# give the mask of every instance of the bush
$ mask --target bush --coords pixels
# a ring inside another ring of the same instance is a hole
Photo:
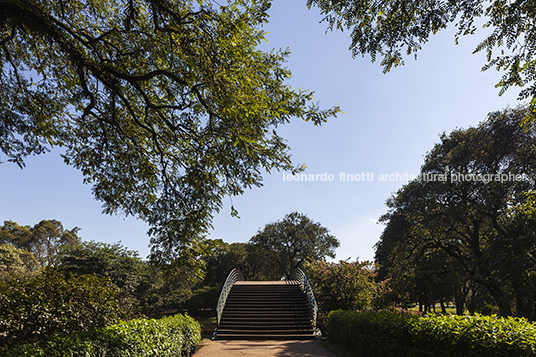
[[[358,356],[403,356],[412,342],[408,327],[411,320],[419,319],[417,315],[397,312],[382,311],[378,312],[358,312],[337,310],[329,313],[326,331],[330,341],[344,346],[353,351]]]
[[[329,315],[326,331],[331,341],[344,346],[348,348],[358,356],[519,356],[536,356],[536,325],[519,318],[502,318],[495,316],[423,316],[401,312],[372,312],[332,311]]]
[[[456,355],[473,356],[536,356],[536,325],[528,322],[524,319],[508,317],[504,318],[493,316],[441,316],[424,316],[413,323],[410,331],[416,347],[420,349],[424,349],[433,355],[451,356]]]
[[[368,261],[360,262],[359,261],[351,262],[342,260],[337,263],[333,262],[317,261],[310,262],[305,264],[304,270],[313,289],[315,297],[319,310],[326,313],[333,310],[358,310],[371,309],[376,307],[382,295],[387,288],[384,283],[375,283],[376,269],[374,264]]]
[[[92,274],[101,277],[108,277],[120,290],[119,296],[124,299],[138,298],[137,293],[147,267],[139,257],[138,252],[129,250],[118,243],[111,244],[91,241],[79,244],[62,248],[59,257],[58,269],[66,273],[80,275]]]
[[[104,326],[115,323],[121,318],[126,317],[127,313],[115,300],[117,289],[107,279],[89,275],[65,278],[64,274],[54,270],[46,270],[38,274],[27,276],[20,276],[0,283],[0,345],[7,346],[31,342],[48,337],[59,332],[70,333],[81,330]]]
[[[120,323],[107,327],[94,329],[73,334],[57,334],[45,341],[19,346],[12,349],[0,350],[0,357],[31,356],[44,356],[51,357],[70,356],[99,357],[103,356],[112,357],[143,357],[147,356],[162,357],[190,356],[201,339],[201,329],[199,323],[190,317],[178,314],[174,316],[155,320],[139,319]]]

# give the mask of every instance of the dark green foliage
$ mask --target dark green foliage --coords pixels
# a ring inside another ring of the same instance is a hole
[[[443,316],[439,315],[423,316],[401,312],[366,312],[340,311],[330,313],[326,330],[331,341],[345,346],[353,351],[356,356],[378,357],[399,356],[536,356],[536,326],[523,319],[513,318],[503,318],[495,316]]]
[[[203,258],[206,264],[204,278],[189,286],[187,290],[191,293],[187,300],[182,306],[192,314],[202,312],[199,310],[215,309],[221,290],[230,271],[235,267],[246,273],[250,273],[251,269],[250,258],[247,248],[248,244],[244,243],[236,243],[228,244],[218,239],[207,243],[215,247]],[[252,276],[247,275],[249,279]]]
[[[107,278],[119,288],[116,298],[123,304],[135,305],[144,313],[152,313],[164,310],[181,308],[187,300],[191,298],[192,294],[191,288],[194,284],[181,276],[177,277],[166,273],[166,267],[144,262],[140,259],[137,252],[129,250],[119,243],[110,244],[91,241],[74,246],[64,247],[59,256],[60,262],[58,268],[65,273],[79,275],[90,274]]]
[[[372,263],[368,261],[360,262],[359,261],[351,262],[342,260],[337,263],[333,262],[316,261],[305,264],[304,270],[309,281],[312,287],[319,311],[318,310],[317,324],[319,328],[323,330],[326,325],[329,312],[335,310],[367,310],[383,308],[390,304],[388,297],[389,290],[388,281],[378,282],[375,281],[377,267]]]
[[[525,319],[511,318],[502,318],[495,316],[477,316],[427,316],[419,318],[412,326],[411,335],[416,346],[427,351],[432,355],[444,355],[448,356],[457,355],[474,356],[536,356],[536,326],[532,323],[528,323]]]
[[[8,279],[15,275],[25,274],[30,272],[36,270],[39,264],[33,255],[26,250],[17,248],[11,244],[0,243],[0,280]]]
[[[119,243],[110,244],[91,241],[76,245],[64,247],[59,255],[59,269],[67,273],[80,275],[91,274],[101,277],[107,277],[120,289],[121,297],[129,297],[136,298],[146,266],[139,257],[137,252],[128,250]]]
[[[233,243],[229,244],[217,239],[220,246],[220,250],[214,252],[210,255],[206,257],[206,274],[203,280],[203,285],[223,285],[228,275],[232,269],[237,268],[241,270],[245,276],[249,276],[248,274],[251,270],[248,247],[248,243]]]
[[[8,349],[0,350],[0,356],[11,357],[24,355],[53,357],[57,356],[112,357],[143,357],[147,356],[160,357],[170,357],[191,356],[196,345],[201,341],[201,329],[199,323],[190,317],[178,314],[174,316],[155,320],[140,319],[123,322],[110,326],[72,334],[57,334],[43,342],[19,346],[10,350]]]
[[[372,309],[374,306],[374,300],[379,296],[384,286],[375,282],[376,268],[373,263],[368,261],[360,262],[359,261],[351,262],[341,260],[337,263],[333,262],[317,261],[312,262],[305,265],[305,271],[309,281],[312,286],[319,309],[326,313],[333,310],[361,310]]]
[[[55,270],[47,270],[28,276],[21,276],[0,283],[0,345],[9,346],[45,338],[59,332],[70,333],[80,330],[85,330],[96,327],[100,327],[115,323],[120,319],[127,316],[127,307],[119,305],[116,299],[117,289],[108,279],[90,275],[65,277],[63,273]]]
[[[270,280],[277,280],[284,276],[288,278],[296,268],[302,268],[305,263],[315,260],[323,260],[328,257],[335,258],[335,250],[340,244],[337,238],[329,233],[329,230],[311,219],[307,215],[297,212],[290,212],[282,220],[268,224],[249,240],[248,256],[257,257],[252,261],[258,264],[255,270],[263,270]]]
[[[140,259],[137,252],[128,250],[119,243],[109,244],[91,241],[63,249],[60,255],[60,262],[58,269],[70,274],[92,274],[97,276],[109,278],[119,289],[117,297],[122,303],[135,304],[144,314],[152,314],[167,310],[173,310],[197,306],[201,308],[212,307],[217,303],[211,303],[212,298],[206,298],[203,290],[209,286],[214,287],[213,274],[223,275],[222,271],[214,271],[213,263],[217,262],[227,244],[217,241],[205,240],[197,255],[193,250],[180,252],[189,254],[182,254],[175,260],[173,265],[163,265],[153,262],[145,262]],[[210,262],[211,271],[207,277],[207,283],[201,281],[199,275],[203,275],[203,267],[207,267],[207,262]],[[186,301],[191,301],[186,307]]]
[[[199,311],[203,309],[215,309],[220,295],[223,284],[219,285],[213,286],[202,286],[198,288],[192,290],[192,295],[190,299],[184,304],[185,308],[189,311]]]
[[[535,206],[531,200],[536,188],[536,126],[521,126],[528,109],[521,107],[489,113],[487,120],[474,127],[455,130],[449,134],[443,134],[439,142],[426,155],[419,177],[405,185],[387,201],[389,212],[380,219],[387,225],[376,247],[376,258],[383,269],[382,276],[392,278],[398,294],[409,293],[413,301],[424,298],[421,304],[432,306],[435,302],[456,301],[457,313],[461,314],[465,308],[472,312],[490,312],[490,301],[502,316],[522,316],[536,321],[536,282],[534,275],[536,244]]]
[[[187,301],[192,298],[192,293],[191,284],[184,283],[173,281],[165,281],[160,274],[160,276],[155,276],[154,285],[150,286],[140,301],[140,305],[139,306],[142,312],[150,315],[155,313],[159,313],[163,311],[180,309],[184,308]]]
[[[369,357],[384,356],[404,356],[411,344],[411,337],[409,331],[410,321],[415,320],[419,317],[411,314],[384,311],[376,312],[361,312],[339,310],[330,312],[325,332],[326,332],[330,340],[335,343],[343,345],[355,352],[357,356],[365,356]]]

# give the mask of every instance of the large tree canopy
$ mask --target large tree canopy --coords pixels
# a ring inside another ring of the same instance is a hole
[[[534,124],[527,128],[520,127],[527,110],[521,108],[489,113],[488,120],[473,128],[455,130],[448,135],[442,135],[441,140],[426,156],[420,179],[412,181],[400,189],[388,202],[390,212],[381,218],[387,225],[377,246],[377,259],[392,272],[408,275],[408,271],[414,271],[415,278],[423,278],[422,273],[433,273],[447,277],[447,273],[456,273],[459,289],[469,284],[487,291],[502,315],[510,315],[514,299],[517,314],[533,319],[536,314],[534,267],[536,263],[535,218],[536,207],[532,206],[536,187],[536,132]]]
[[[307,262],[335,257],[335,250],[340,244],[339,240],[334,236],[330,234],[328,229],[324,227],[318,222],[313,221],[307,216],[298,212],[291,212],[281,220],[267,225],[249,240],[250,248],[250,254],[257,257],[258,269],[265,270],[265,275],[278,279],[283,276],[290,277],[295,269],[300,268]]]
[[[105,213],[123,212],[138,217],[150,223],[153,248],[172,256],[174,252],[210,227],[213,213],[221,208],[223,196],[241,194],[246,188],[262,185],[262,170],[298,170],[291,163],[287,143],[274,130],[295,116],[318,125],[338,112],[338,107],[321,111],[313,101],[312,92],[295,91],[285,84],[291,73],[282,66],[288,51],[266,53],[256,48],[264,35],[260,27],[267,19],[268,0],[230,0],[223,7],[213,0],[67,0],[49,1],[27,0],[0,0],[0,161],[12,161],[22,167],[26,156],[45,152],[56,145],[65,147],[64,160],[83,172],[85,183],[93,185],[94,196],[103,203]]]
[[[463,1],[453,0],[307,0],[307,6],[316,5],[324,15],[330,29],[351,29],[351,49],[353,56],[369,54],[374,62],[377,57],[382,57],[381,64],[385,72],[403,63],[404,55],[415,55],[429,39],[430,36],[454,24],[457,30],[456,39],[464,35],[473,35],[477,30],[478,18],[484,18],[483,27],[487,27],[486,36],[476,48],[475,52],[484,51],[487,55],[487,62],[482,69],[494,68],[505,71],[499,85],[502,93],[511,86],[526,87],[520,92],[519,99],[531,98],[533,111],[536,105],[536,3],[531,0],[494,0],[490,1],[476,0]]]

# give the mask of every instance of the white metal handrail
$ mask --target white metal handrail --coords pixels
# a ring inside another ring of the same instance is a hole
[[[307,297],[311,311],[313,321],[313,325],[316,330],[316,324],[318,311],[318,307],[316,302],[312,288],[308,281],[308,280],[305,274],[301,269],[297,268],[295,272],[295,280],[297,280],[302,287],[307,296]]]
[[[244,280],[242,272],[238,268],[234,268],[229,274],[226,280],[219,297],[216,311],[217,313],[217,323],[219,327],[222,312],[226,302],[227,297],[231,289],[235,282],[239,281]]]

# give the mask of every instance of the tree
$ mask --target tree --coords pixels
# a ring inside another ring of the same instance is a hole
[[[293,270],[302,267],[305,262],[316,260],[323,260],[327,257],[335,258],[335,250],[340,244],[336,237],[330,234],[328,229],[313,221],[305,215],[297,212],[291,212],[280,221],[268,224],[254,236],[250,239],[249,243],[251,247],[259,250],[258,258],[258,263],[268,265],[273,271],[274,278],[278,279],[283,276],[290,277]]]
[[[13,245],[4,243],[0,245],[0,279],[6,278],[15,275],[22,274],[36,270],[38,266],[38,263],[31,253],[25,250],[16,248]]]
[[[12,221],[5,221],[3,226],[0,226],[0,243],[5,243],[10,244],[17,248],[29,252],[37,261],[40,267],[56,266],[58,259],[58,255],[61,247],[80,244],[81,239],[77,234],[80,228],[76,227],[67,231],[59,220],[43,220],[32,227],[28,226],[21,226]]]
[[[380,55],[384,73],[404,63],[404,55],[416,55],[424,43],[428,42],[430,36],[454,24],[457,30],[455,37],[456,43],[461,36],[474,34],[477,30],[476,23],[480,17],[487,19],[482,28],[490,28],[485,39],[477,46],[474,52],[484,51],[487,55],[487,62],[483,67],[483,71],[493,67],[505,72],[497,86],[501,87],[500,95],[511,86],[523,87],[518,99],[531,98],[531,109],[533,121],[536,108],[535,54],[536,50],[536,6],[535,1],[525,0],[505,1],[501,0],[487,1],[478,0],[468,1],[447,0],[449,1],[433,0],[428,1],[410,0],[307,0],[307,7],[317,6],[324,15],[330,29],[351,29],[351,43],[350,47],[353,56],[369,54],[374,62]],[[500,51],[498,55],[494,51]]]
[[[293,91],[285,82],[292,74],[282,66],[289,51],[264,52],[255,48],[265,36],[259,28],[267,19],[268,0],[230,0],[226,6],[214,7],[214,0],[112,0],[63,0],[52,2],[32,0],[0,0],[0,62],[4,71],[0,81],[0,161],[11,161],[23,167],[25,156],[42,153],[56,146],[65,146],[64,161],[83,172],[85,184],[92,184],[95,198],[102,201],[105,213],[123,212],[149,222],[153,251],[162,251],[161,259],[172,260],[176,252],[210,229],[213,214],[221,208],[223,197],[241,194],[247,188],[262,185],[261,171],[282,170],[299,171],[291,163],[288,144],[274,129],[296,117],[319,125],[340,111],[337,106],[323,111],[313,102],[313,92]]]
[[[534,125],[522,129],[521,124],[526,115],[526,109],[520,108],[490,113],[487,120],[475,128],[459,129],[441,136],[441,141],[426,155],[420,178],[405,185],[387,202],[390,210],[382,219],[388,225],[377,248],[382,248],[381,256],[408,260],[415,270],[419,267],[416,263],[426,257],[441,252],[449,257],[442,266],[434,269],[438,273],[456,272],[458,279],[458,288],[470,287],[472,299],[485,289],[502,315],[512,315],[513,299],[518,296],[519,303],[515,305],[517,314],[532,318],[536,307],[533,301],[536,290],[532,277],[535,263],[532,253],[536,247],[533,237],[535,230],[533,217],[534,211],[530,198],[535,189],[536,155],[536,133]],[[474,311],[473,303],[467,307]],[[530,309],[525,305],[530,301]]]
[[[86,275],[90,274],[100,277],[107,278],[121,290],[120,298],[138,298],[138,290],[144,275],[146,269],[145,265],[138,255],[138,252],[129,250],[118,243],[110,244],[91,241],[76,245],[64,247],[59,256],[59,260],[58,269],[63,272],[78,275]]]
[[[219,239],[214,241],[217,241],[219,248],[205,258],[206,264],[206,273],[202,283],[204,285],[213,285],[220,286],[220,290],[232,269],[237,268],[241,270],[247,281],[248,274],[250,269],[248,259],[247,243],[233,243],[229,244]]]

